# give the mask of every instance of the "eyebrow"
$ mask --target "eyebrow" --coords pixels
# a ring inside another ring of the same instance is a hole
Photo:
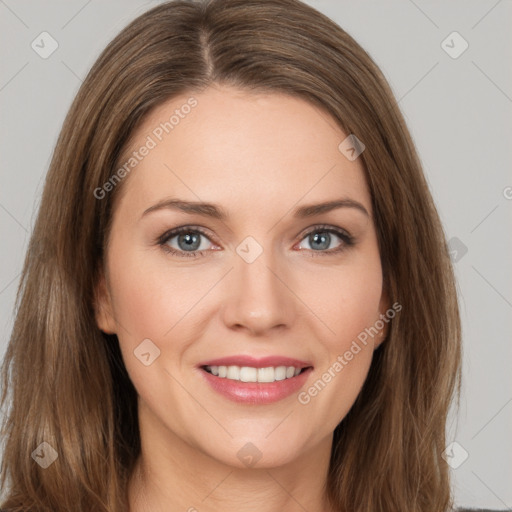
[[[213,218],[224,221],[230,218],[228,214],[221,206],[211,203],[188,201],[177,199],[165,199],[148,208],[143,212],[142,217],[152,212],[164,209],[178,210],[187,213],[200,215]],[[296,208],[293,212],[293,217],[301,219],[316,216],[340,208],[352,208],[357,210],[369,217],[370,216],[366,208],[360,202],[350,199],[339,199],[316,204],[305,205]]]

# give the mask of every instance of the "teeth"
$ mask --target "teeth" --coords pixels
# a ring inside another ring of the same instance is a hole
[[[258,371],[256,368],[248,367],[241,367],[240,370],[239,376],[241,381],[244,382],[257,382],[258,378]]]
[[[282,366],[275,368],[275,371],[274,376],[275,380],[284,380],[286,377],[286,367]]]
[[[258,382],[266,382],[264,383],[274,382],[274,368],[272,367],[268,367],[266,368],[259,368],[258,371]]]
[[[227,368],[227,378],[233,380],[240,380],[240,367],[236,366],[230,366],[228,367]]]
[[[260,368],[232,366],[206,366],[206,370],[218,377],[245,382],[251,382],[270,383],[276,381],[284,380],[296,376],[301,372],[302,368],[296,368],[292,366],[287,367],[285,366]]]

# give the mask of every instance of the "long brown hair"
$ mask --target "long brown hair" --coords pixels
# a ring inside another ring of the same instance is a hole
[[[115,199],[124,185],[122,181],[100,200],[93,194],[115,174],[122,154],[136,128],[155,107],[180,94],[200,92],[213,83],[223,83],[258,92],[283,92],[310,102],[332,116],[344,133],[356,135],[367,147],[361,156],[371,194],[386,291],[392,303],[399,302],[403,310],[392,320],[386,341],[375,351],[368,377],[353,407],[336,429],[326,490],[336,510],[359,512],[446,512],[453,506],[448,468],[441,455],[445,447],[446,418],[454,395],[460,397],[461,334],[455,283],[443,230],[409,132],[386,80],[371,58],[347,33],[327,17],[297,0],[188,0],[163,3],[134,20],[107,46],[85,79],[64,122],[48,172],[38,216],[24,264],[16,302],[16,318],[2,368],[2,408],[8,403],[2,427],[4,450],[0,484],[4,492],[2,507],[10,510],[122,512],[128,509],[126,486],[140,451],[136,392],[126,372],[116,336],[102,333],[95,322],[95,288],[103,263]],[[46,470],[35,462],[34,450],[49,450],[49,444],[59,457]]]

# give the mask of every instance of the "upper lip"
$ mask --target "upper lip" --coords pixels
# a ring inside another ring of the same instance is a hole
[[[260,368],[284,366],[288,367],[292,366],[296,368],[304,368],[312,366],[311,362],[296,359],[289,357],[276,355],[257,358],[247,355],[233,355],[210,360],[203,362],[199,364],[200,367],[207,366],[235,366]]]

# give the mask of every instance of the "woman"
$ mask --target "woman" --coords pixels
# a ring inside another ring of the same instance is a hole
[[[12,400],[2,432],[5,440],[2,479],[4,510],[100,511],[225,510],[295,511],[448,511],[453,508],[448,467],[443,458],[447,411],[460,386],[460,326],[454,280],[443,231],[409,134],[388,85],[373,61],[349,35],[319,12],[295,0],[216,0],[207,2],[179,1],[162,4],[136,19],[112,41],[89,72],[67,116],[53,156],[20,285],[17,316],[3,366],[3,401]]]

